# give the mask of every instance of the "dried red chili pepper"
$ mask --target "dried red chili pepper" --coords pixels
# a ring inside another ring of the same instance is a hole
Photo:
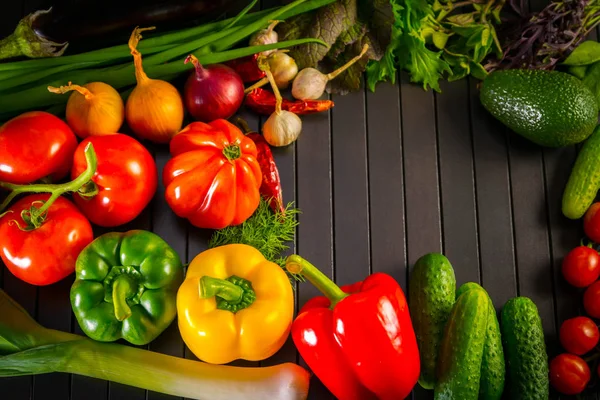
[[[259,190],[261,194],[265,199],[270,200],[270,206],[275,212],[279,211],[282,215],[286,212],[283,204],[282,189],[278,169],[274,159],[269,145],[260,133],[252,131],[244,120],[237,118],[237,123],[245,133],[255,144],[257,148],[257,158],[263,177],[261,186]]]
[[[257,60],[260,54],[256,54],[236,59],[225,62],[224,64],[228,66],[238,73],[244,83],[253,82],[257,81],[261,79],[266,76],[265,72],[261,70],[258,66]]]
[[[261,88],[257,88],[248,93],[245,100],[245,105],[250,109],[260,114],[269,115],[276,111],[276,96],[271,92]],[[303,115],[321,112],[331,109],[334,105],[333,101],[329,100],[300,100],[292,101],[283,99],[282,106],[282,110],[290,111],[298,115]]]

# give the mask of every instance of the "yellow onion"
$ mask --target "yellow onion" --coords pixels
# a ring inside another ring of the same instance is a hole
[[[69,92],[73,92],[69,97],[66,108],[66,119],[68,124],[80,138],[85,138],[89,136],[98,136],[114,134],[118,133],[124,121],[124,106],[122,98],[116,90],[109,85],[102,82],[93,82],[82,86],[73,85],[70,81],[67,86],[53,87],[49,86],[48,90],[53,93],[64,94]]]
[[[296,141],[302,130],[302,120],[295,114],[286,110],[282,110],[282,98],[280,93],[274,80],[273,74],[267,69],[266,71],[267,77],[273,89],[276,99],[276,109],[263,125],[263,138],[272,146],[279,147],[286,146]]]
[[[331,80],[335,78],[360,59],[361,59],[368,49],[368,44],[365,44],[360,54],[338,69],[328,74],[324,74],[314,68],[305,68],[298,73],[292,85],[292,96],[297,99],[301,100],[318,99],[322,96],[326,88],[327,83]]]
[[[141,53],[136,48],[141,38],[141,31],[155,29],[151,28],[135,28],[129,40],[129,47],[134,58],[135,70],[137,85],[128,98],[125,109],[125,116],[128,124],[134,133],[140,137],[156,143],[168,143],[175,134],[181,130],[184,116],[184,107],[181,95],[173,85],[166,81],[149,78],[143,70]]]

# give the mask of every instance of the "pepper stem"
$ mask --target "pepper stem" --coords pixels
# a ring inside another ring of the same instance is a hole
[[[141,32],[155,29],[155,27],[142,28],[136,27],[132,33],[129,40],[128,44],[131,53],[134,59],[134,63],[135,69],[136,80],[138,84],[146,82],[149,79],[143,69],[142,62],[142,57],[141,53],[137,50],[137,46],[139,42],[142,38]]]
[[[290,255],[286,260],[285,268],[291,273],[295,275],[300,275],[306,278],[311,283],[331,301],[331,309],[341,300],[348,296],[348,294],[344,292],[331,280],[316,267],[309,262],[298,255]]]
[[[48,86],[48,91],[58,94],[63,94],[67,93],[71,91],[76,91],[84,96],[86,100],[91,100],[94,96],[94,94],[86,88],[78,85],[74,85],[69,81],[68,85],[64,86],[57,87]]]
[[[187,64],[188,62],[192,63],[194,67],[196,72],[196,76],[199,78],[203,78],[205,77],[207,73],[205,69],[202,66],[197,58],[197,57],[192,54],[189,54],[184,61],[184,64]]]
[[[216,297],[217,308],[223,310],[227,310],[235,313],[250,306],[256,300],[256,295],[252,287],[250,282],[242,278],[232,276],[226,279],[220,279],[207,276],[203,276],[199,281],[199,297],[204,299]]]
[[[366,44],[363,47],[362,51],[355,57],[349,61],[344,65],[336,70],[326,75],[327,79],[331,80],[335,78],[347,69],[364,56],[370,45]]]
[[[230,144],[224,148],[222,152],[225,157],[226,157],[228,161],[233,161],[241,157],[241,149],[239,145],[235,144]]]
[[[127,275],[124,274],[119,276],[114,280],[113,284],[112,297],[115,314],[115,316],[119,321],[123,321],[132,315],[131,309],[127,302],[127,297],[133,294],[134,290],[134,287],[131,280]]]
[[[28,15],[21,20],[13,33],[0,41],[0,59],[4,59],[22,56],[33,58],[55,57],[63,55],[68,46],[68,42],[63,43],[59,43],[48,40],[38,35],[32,27],[37,18],[42,15],[51,12],[51,8],[47,10],[40,10]]]
[[[83,186],[90,181],[96,172],[97,166],[97,159],[95,151],[92,144],[88,143],[84,151],[87,167],[85,171],[72,181],[62,184],[42,184],[18,185],[4,182],[0,182],[0,187],[8,190],[11,192],[0,205],[0,212],[1,214],[14,198],[20,194],[25,193],[51,193],[50,197],[39,209],[31,210],[31,224],[35,227],[39,227],[43,221],[44,215],[56,199],[67,192],[76,192]]]

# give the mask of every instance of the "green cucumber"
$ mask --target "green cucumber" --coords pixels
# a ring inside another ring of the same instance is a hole
[[[567,218],[574,219],[578,219],[582,217],[593,202],[600,187],[600,130],[597,126],[593,133],[584,143],[578,155],[563,194],[562,203],[562,212]]]
[[[547,400],[549,396],[548,359],[541,320],[536,305],[528,297],[517,297],[511,299],[503,306],[501,317],[501,329],[507,366],[507,387],[509,394],[508,398],[512,400]]]
[[[446,322],[451,311],[455,300],[456,281],[454,271],[449,261],[445,256],[435,253],[431,253],[423,256],[416,262],[412,272],[409,284],[409,300],[411,316],[421,358],[421,371],[418,383],[425,389],[433,389],[435,384],[436,361]]]
[[[479,396],[479,400],[501,400],[504,389],[506,370],[500,328],[496,312],[491,299],[488,294],[489,311],[486,339],[482,361]],[[460,286],[456,293],[457,297],[469,290],[479,290],[486,291],[478,284],[471,281]]]
[[[482,362],[487,332],[489,308],[489,302],[487,294],[481,290],[468,290],[459,297],[454,306],[447,322],[437,361],[437,380],[434,391],[434,400],[477,400],[479,395]]]

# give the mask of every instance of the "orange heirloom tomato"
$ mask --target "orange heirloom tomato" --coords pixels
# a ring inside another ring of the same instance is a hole
[[[173,158],[168,161],[163,170],[163,179],[166,201],[178,217],[187,218],[196,228],[219,229],[229,226],[241,224],[252,215],[259,205],[260,197],[259,189],[262,181],[262,174],[257,158],[257,150],[253,141],[245,136],[236,126],[223,119],[219,119],[209,123],[193,122],[173,137],[170,143],[170,151]]]

